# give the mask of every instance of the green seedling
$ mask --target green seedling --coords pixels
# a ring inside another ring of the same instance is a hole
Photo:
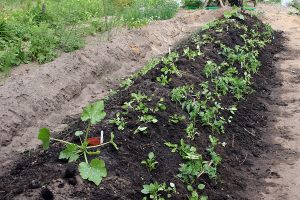
[[[170,116],[169,121],[170,123],[177,124],[180,122],[184,121],[184,120],[187,118],[183,115],[173,114],[175,115]]]
[[[118,112],[116,115],[116,117],[110,120],[109,119],[109,123],[114,124],[118,127],[118,130],[123,131],[125,129],[126,125],[126,123],[124,117],[121,116],[121,113]]]
[[[203,195],[200,196],[197,191],[197,190],[198,189],[199,190],[201,191],[204,190],[205,186],[204,184],[198,184],[198,186],[197,189],[196,188],[195,190],[192,186],[193,185],[188,185],[187,188],[190,193],[191,191],[191,196],[188,197],[188,200],[207,200],[208,198],[207,196]]]
[[[212,78],[214,74],[215,72],[217,76],[219,73],[219,68],[216,63],[215,63],[211,61],[207,61],[207,63],[204,68],[203,71],[204,75],[205,73],[206,78]]]
[[[137,102],[138,103],[142,102],[142,100],[151,101],[151,98],[139,91],[137,92],[139,93],[131,93],[131,98],[133,102]]]
[[[85,162],[80,162],[78,169],[82,178],[90,181],[98,185],[100,184],[103,178],[107,176],[107,170],[104,161],[100,159],[96,158],[92,159],[90,163],[88,160],[87,155],[100,155],[100,150],[93,151],[91,150],[108,145],[111,145],[117,149],[118,148],[114,141],[114,135],[115,134],[111,133],[111,138],[109,142],[100,141],[98,145],[89,146],[89,140],[88,136],[92,125],[95,125],[103,120],[106,115],[104,108],[104,101],[101,101],[91,104],[85,107],[81,115],[81,120],[88,123],[87,127],[85,131],[76,131],[74,136],[79,137],[81,144],[77,144],[62,140],[51,137],[49,129],[45,128],[41,128],[38,135],[38,139],[42,141],[42,146],[46,151],[49,147],[51,141],[59,142],[65,144],[66,148],[60,152],[59,159],[66,159],[71,162],[78,160],[83,155]]]
[[[130,109],[134,109],[133,108],[132,104],[135,102],[132,101],[128,101],[130,102],[124,102],[124,103],[121,108],[125,111],[121,113],[127,115],[128,114]]]
[[[158,81],[161,85],[165,86],[169,84],[172,79],[173,78],[170,78],[166,75],[162,75],[164,74],[160,75],[162,76],[156,77],[157,83]]]
[[[129,78],[128,78],[121,82],[120,87],[124,89],[128,89],[134,82],[130,76]]]
[[[135,110],[138,111],[143,112],[141,113],[145,114],[149,112],[149,109],[145,103],[141,102],[136,106]]]
[[[148,123],[157,123],[158,121],[156,117],[152,115],[144,115],[140,117],[139,118],[140,123],[141,122]]]
[[[140,133],[147,134],[148,127],[143,126],[139,126],[134,132],[134,134]]]
[[[159,102],[157,102],[156,106],[155,104],[154,112],[163,111],[165,111],[167,108],[165,104],[164,103],[164,98],[160,98]]]
[[[166,198],[162,196],[165,192],[167,195],[167,199],[168,199],[171,198],[173,193],[176,193],[176,187],[174,183],[170,183],[170,186],[166,186],[168,185],[165,183],[160,184],[156,182],[152,183],[148,184],[150,185],[143,185],[143,189],[140,191],[145,195],[147,195],[142,199],[145,200],[151,199],[154,200],[165,200]]]
[[[197,50],[199,51],[195,51],[191,50],[188,46],[185,50],[184,48],[183,55],[186,56],[189,60],[193,60],[196,58],[194,57],[200,56],[202,55],[201,51]]]
[[[168,56],[162,58],[163,65],[164,64],[166,65],[171,64],[178,60],[179,54],[176,52],[170,52],[168,55]]]
[[[196,134],[198,134],[197,131],[196,127],[195,127],[194,123],[190,123],[186,129],[185,130],[187,134],[188,137],[192,140],[194,140]]]
[[[176,74],[177,76],[181,76],[181,74],[177,67],[174,63],[171,63],[171,64],[164,66],[160,71],[165,75],[172,74]]]
[[[152,152],[151,151],[148,155],[148,158],[147,159],[142,161],[141,164],[147,165],[146,166],[149,170],[150,171],[154,170],[155,168],[156,170],[156,165],[159,163],[155,160],[156,158],[156,157],[154,153]]]

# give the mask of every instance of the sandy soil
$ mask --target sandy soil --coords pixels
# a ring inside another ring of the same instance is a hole
[[[271,115],[273,115],[273,119],[269,121],[269,127],[274,127],[269,130],[269,135],[274,147],[277,145],[283,146],[283,150],[264,155],[261,159],[259,159],[253,169],[263,168],[271,174],[263,181],[267,183],[267,188],[263,191],[263,187],[257,188],[260,192],[252,193],[253,199],[276,200],[300,200],[300,161],[299,157],[300,153],[300,16],[292,15],[289,14],[291,10],[277,5],[259,5],[259,11],[263,20],[271,24],[274,29],[283,31],[286,38],[285,46],[286,50],[278,55],[277,69],[279,70],[278,77],[282,80],[282,84],[271,92],[275,101],[282,102],[270,105],[268,109]]]
[[[155,22],[148,26],[137,30],[113,30],[110,42],[100,36],[87,38],[87,46],[83,49],[69,54],[64,54],[53,62],[39,66],[35,64],[24,65],[17,68],[12,72],[10,77],[0,83],[0,155],[1,167],[8,166],[15,157],[16,154],[36,147],[38,143],[36,136],[39,128],[44,127],[48,127],[58,132],[66,128],[68,119],[75,117],[80,113],[83,106],[96,99],[100,99],[104,97],[110,89],[116,87],[122,78],[131,74],[143,66],[151,58],[156,57],[167,52],[173,46],[201,25],[221,16],[222,10],[216,11],[180,11],[176,17],[170,20]]]

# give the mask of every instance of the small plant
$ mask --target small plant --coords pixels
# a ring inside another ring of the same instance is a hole
[[[122,114],[118,112],[116,115],[116,117],[110,120],[109,119],[109,123],[114,124],[118,127],[118,130],[123,131],[125,128],[126,124],[125,119],[120,115]]]
[[[212,78],[215,71],[216,72],[218,76],[219,71],[219,67],[215,63],[211,61],[207,61],[207,63],[204,68],[203,71],[207,79],[208,78]]]
[[[180,122],[185,120],[187,118],[183,115],[173,114],[175,115],[170,116],[169,121],[171,123],[178,124]]]
[[[157,83],[158,81],[161,85],[165,86],[169,84],[172,79],[173,78],[170,78],[166,75],[162,75],[164,74],[160,75],[162,76],[156,77]]]
[[[139,126],[134,132],[134,134],[140,133],[147,134],[148,127],[143,126]]]
[[[150,185],[143,185],[143,189],[141,191],[144,195],[148,195],[142,199],[145,200],[149,199],[156,200],[166,200],[164,199],[166,198],[162,197],[162,193],[167,193],[167,198],[171,198],[172,197],[172,193],[176,193],[176,188],[174,183],[170,183],[170,186],[167,187],[166,183],[158,184],[160,183],[155,182],[153,183],[148,184]]]
[[[154,112],[163,111],[167,109],[166,105],[164,103],[164,98],[160,98],[160,99],[155,106],[154,111]]]
[[[141,102],[136,106],[135,110],[138,111],[142,112],[144,114],[148,113],[149,109],[145,103]]]
[[[130,78],[128,78],[121,82],[120,87],[124,89],[127,89],[135,82],[131,79],[133,78],[128,77]]]
[[[150,171],[154,170],[155,168],[156,170],[156,165],[159,163],[155,160],[156,158],[156,157],[154,153],[152,152],[151,151],[148,155],[148,158],[147,159],[142,161],[141,164],[147,165],[146,166],[149,170]]]
[[[158,121],[156,117],[152,115],[144,115],[140,117],[139,118],[140,123],[141,122],[148,123],[157,123]]]
[[[151,100],[151,98],[139,91],[137,92],[139,93],[131,93],[131,98],[133,102],[137,102],[138,103],[142,102],[142,100],[152,101]]]
[[[195,123],[190,123],[186,129],[185,130],[187,134],[188,137],[192,140],[194,140],[196,133],[197,135],[197,130],[194,124]]]
[[[79,137],[81,144],[77,144],[62,140],[50,137],[50,133],[49,129],[45,128],[40,129],[38,136],[38,139],[42,141],[42,145],[45,150],[49,149],[50,141],[56,141],[65,144],[66,148],[60,152],[59,159],[66,159],[70,162],[76,161],[83,155],[85,162],[80,162],[78,169],[82,178],[91,181],[97,185],[101,183],[102,179],[107,176],[107,170],[104,161],[100,159],[96,158],[92,159],[90,163],[88,160],[87,155],[99,155],[101,151],[91,151],[91,149],[102,147],[109,144],[118,150],[118,148],[114,141],[115,134],[111,133],[111,138],[109,142],[103,143],[103,139],[90,138],[88,138],[91,126],[96,124],[102,121],[106,115],[104,108],[104,101],[101,101],[91,104],[90,104],[83,109],[83,113],[81,115],[81,121],[87,121],[88,125],[85,131],[76,131],[74,136]]]
[[[196,58],[194,57],[201,56],[202,54],[200,50],[200,47],[198,51],[194,51],[192,50],[188,47],[185,49],[184,50],[183,55],[187,57],[188,57],[189,60],[193,60]]]

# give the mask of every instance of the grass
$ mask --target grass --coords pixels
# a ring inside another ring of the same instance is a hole
[[[174,16],[177,11],[178,6],[174,0],[102,0],[50,0],[46,1],[38,0],[5,0],[0,2],[0,72],[8,72],[13,67],[25,63],[36,61],[41,64],[52,61],[62,52],[71,52],[84,46],[84,38],[89,35],[105,31],[116,26],[124,26],[129,28],[142,26],[154,20],[168,19]]]

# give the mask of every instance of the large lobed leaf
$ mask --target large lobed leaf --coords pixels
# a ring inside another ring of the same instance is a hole
[[[38,139],[42,141],[42,145],[44,150],[47,150],[49,148],[50,140],[50,133],[49,129],[45,128],[42,128],[39,130]]]
[[[107,176],[107,169],[106,169],[104,161],[99,159],[93,159],[90,164],[85,162],[81,162],[79,165],[79,170],[81,177],[95,183],[98,186],[101,182],[103,178]]]
[[[100,101],[87,105],[83,110],[83,114],[82,112],[81,119],[82,121],[86,121],[90,120],[91,124],[94,125],[101,121],[106,115],[106,113],[104,111],[104,101]]]

